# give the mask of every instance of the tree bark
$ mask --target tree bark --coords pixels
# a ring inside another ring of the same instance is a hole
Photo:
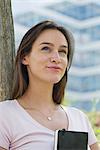
[[[2,100],[9,99],[11,94],[12,85],[13,79],[13,68],[15,52],[14,35],[13,19],[12,15],[11,6],[11,1],[9,0],[0,0],[0,100]]]

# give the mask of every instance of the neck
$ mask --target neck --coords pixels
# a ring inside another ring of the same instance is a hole
[[[24,104],[29,107],[33,107],[31,106],[38,108],[44,109],[45,108],[50,109],[55,108],[55,103],[53,102],[52,95],[53,85],[48,84],[39,82],[40,83],[35,82],[37,83],[33,82],[33,84],[31,81],[31,84],[29,84],[28,88],[25,93],[22,97],[21,99],[23,100],[23,104]]]

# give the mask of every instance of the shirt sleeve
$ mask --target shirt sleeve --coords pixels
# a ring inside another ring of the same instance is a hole
[[[10,140],[9,136],[9,132],[8,127],[9,124],[6,119],[5,114],[6,112],[7,114],[6,110],[3,110],[3,107],[2,109],[0,105],[0,147],[2,147],[8,150],[9,148],[10,142],[9,138]]]
[[[70,117],[70,123],[71,121],[70,125],[70,129],[75,131],[88,132],[88,145],[91,145],[96,143],[97,141],[97,139],[94,132],[91,124],[86,114],[82,111],[78,109],[74,108],[69,108],[69,111],[66,111],[70,113],[68,114]],[[77,126],[76,124],[77,121]]]
[[[91,124],[87,116],[86,115],[86,120],[88,131],[88,144],[91,145],[96,143],[97,141],[97,139],[94,132]]]

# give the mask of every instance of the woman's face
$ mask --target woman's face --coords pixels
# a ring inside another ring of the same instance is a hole
[[[67,56],[68,54],[68,44],[65,37],[59,30],[53,29],[47,29],[42,32],[33,44],[32,48],[31,53],[24,57],[23,61],[22,61],[24,65],[27,65],[28,72],[29,76],[29,80],[40,80],[46,82],[52,83],[53,84],[59,82],[63,76],[65,72],[66,68],[68,64]]]

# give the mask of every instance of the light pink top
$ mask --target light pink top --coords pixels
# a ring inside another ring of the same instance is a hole
[[[54,142],[54,134],[55,132],[42,125],[35,120],[21,107],[17,101],[18,100],[6,100],[8,101],[0,102],[0,146],[8,150],[53,150]],[[88,143],[89,145],[93,144],[97,141],[93,131],[89,122],[85,114],[79,110],[71,107],[67,107],[66,111],[69,121],[69,125],[68,130],[75,131],[89,132],[88,133]]]

